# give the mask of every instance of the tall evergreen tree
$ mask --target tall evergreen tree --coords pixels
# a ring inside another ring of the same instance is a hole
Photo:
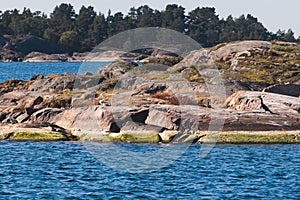
[[[160,27],[161,25],[161,14],[158,10],[154,10],[148,6],[146,5],[142,6],[140,6],[137,10],[137,27]]]
[[[208,8],[210,7],[203,8],[199,8],[199,7],[190,12],[188,18],[188,35],[190,36],[204,46],[211,46],[218,43],[219,41],[220,28],[219,19],[215,12],[215,8]]]
[[[75,26],[75,22],[76,16],[75,11],[72,5],[71,4],[67,4],[63,3],[59,6],[56,6],[53,12],[50,17],[50,27],[55,30],[58,34],[62,34],[64,32],[74,30]]]
[[[296,40],[294,36],[294,32],[290,29],[288,29],[287,33],[285,33],[283,37],[283,41],[295,42]]]
[[[182,7],[175,4],[171,4],[173,5],[167,5],[166,9],[162,13],[161,15],[162,19],[162,27],[163,27],[178,31],[182,33],[184,33],[186,27],[185,20],[185,8]]]
[[[300,37],[296,40],[294,33],[290,28],[287,32],[280,30],[276,33],[269,32],[259,20],[250,14],[234,18],[230,15],[225,19],[220,19],[216,13],[214,8],[207,7],[194,9],[186,16],[184,7],[174,4],[167,5],[165,9],[161,11],[155,10],[146,5],[130,9],[127,16],[120,12],[112,14],[110,10],[106,18],[102,13],[97,14],[91,6],[82,6],[79,11],[78,16],[71,4],[62,3],[54,8],[53,13],[48,17],[40,11],[32,12],[29,8],[24,8],[22,12],[16,9],[0,12],[0,35],[6,34],[17,36],[21,34],[29,34],[41,37],[66,46],[69,51],[89,51],[96,45],[108,38],[123,31],[140,27],[163,27],[175,30],[186,34],[190,36],[206,47],[212,46],[221,42],[228,42],[238,40],[246,40],[250,39],[261,40],[278,40],[294,42],[295,41],[300,41]]]
[[[79,12],[79,14],[76,19],[76,27],[77,31],[79,34],[81,38],[86,38],[88,35],[88,31],[91,27],[93,23],[96,16],[97,16],[95,10],[94,12],[94,8],[90,6],[88,7],[82,6]]]
[[[96,45],[100,43],[106,39],[107,39],[108,35],[107,36],[107,31],[108,27],[107,26],[107,22],[104,15],[100,13],[99,14],[99,15],[95,17],[94,21],[90,29],[89,30],[89,36],[91,39],[93,43],[93,45]]]
[[[138,17],[137,13],[137,9],[134,8],[136,7],[134,7],[130,8],[130,9],[127,16],[125,16],[125,20],[129,29],[133,29],[137,27],[137,21]]]

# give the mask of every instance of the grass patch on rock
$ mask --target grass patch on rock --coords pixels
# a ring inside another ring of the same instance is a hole
[[[300,45],[276,44],[272,44],[270,47],[262,52],[252,52],[250,56],[243,57],[238,58],[237,63],[233,64],[233,66],[231,62],[220,60],[216,62],[218,69],[223,72],[223,78],[227,79],[231,79],[238,80],[244,82],[256,82],[270,84],[277,84],[291,82],[297,82],[300,78]]]

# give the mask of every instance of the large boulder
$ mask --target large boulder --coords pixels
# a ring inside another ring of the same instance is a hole
[[[279,115],[296,116],[300,117],[300,99],[295,97],[286,98],[286,96],[277,94],[260,92],[241,91],[234,94],[228,98],[226,102],[228,107],[235,110],[246,111],[256,111],[274,114]]]
[[[47,54],[39,52],[32,52],[25,56],[23,61],[26,62],[64,62],[69,60],[71,58],[66,54]]]
[[[241,57],[248,57],[252,55],[259,54],[260,54],[271,46],[271,42],[265,41],[241,41],[237,42],[233,42],[226,44],[225,44],[216,50],[212,53],[213,56],[215,61],[221,60],[224,61],[228,61],[230,60],[233,64],[235,60]]]
[[[75,80],[75,75],[67,74],[65,75],[50,75],[46,77],[41,79],[35,80],[30,81],[28,89],[30,91],[38,91],[42,92],[57,91],[62,91],[68,89],[70,89],[69,90],[73,88]]]
[[[120,132],[123,133],[137,132],[138,133],[158,133],[162,132],[164,128],[157,126],[144,124],[140,123],[136,123],[131,121],[127,121],[123,127],[122,127]]]
[[[180,117],[180,113],[175,113],[175,111],[170,109],[172,108],[169,106],[152,106],[150,109],[149,114],[147,118],[145,123],[151,125],[163,127],[169,130],[177,130],[179,129]]]
[[[226,104],[229,110],[226,110],[226,114],[224,130],[233,131],[250,131],[283,130],[299,130],[300,128],[299,117],[300,119],[300,99],[295,97],[288,97],[283,95],[259,92],[241,91],[234,94],[227,99]]]
[[[98,132],[99,134],[104,131],[111,132],[118,132],[119,128],[115,126],[113,115],[108,111],[102,107],[100,106],[91,106],[87,107],[76,107],[64,111],[59,115],[52,119],[52,122],[64,128],[69,130],[81,132],[82,135],[86,132]]]
[[[271,46],[271,42],[261,41],[243,41],[239,42],[233,42],[226,44],[222,44],[211,49],[204,49],[196,50],[191,52],[180,62],[171,68],[170,70],[176,70],[178,71],[183,68],[188,67],[195,66],[199,67],[205,65],[203,66],[207,66],[211,65],[216,66],[216,62],[223,61],[235,65],[238,59],[246,57],[249,57],[253,55],[261,54],[265,51]]]
[[[63,111],[62,109],[54,108],[45,108],[33,113],[30,117],[30,121],[34,123],[50,122],[53,118]]]
[[[138,66],[137,64],[133,62],[123,61],[118,61],[103,67],[105,68],[100,68],[97,73],[103,76],[108,79],[112,78],[116,78],[115,79],[121,76],[130,70]]]
[[[63,129],[59,127],[52,124],[42,123],[44,124],[24,124],[26,125],[21,124],[9,125],[5,124],[0,124],[0,140],[22,141],[60,141],[77,140],[77,138],[67,132]]]
[[[65,52],[64,48],[50,41],[34,36],[30,35],[28,35],[21,37],[21,36],[16,39],[11,39],[12,47],[13,48],[9,49],[17,52],[19,52],[25,55],[30,53],[33,52],[39,52],[49,54],[59,53],[63,53]]]

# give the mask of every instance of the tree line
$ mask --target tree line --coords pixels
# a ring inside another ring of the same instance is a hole
[[[6,34],[15,36],[29,34],[43,38],[64,46],[68,52],[80,52],[89,51],[95,46],[110,37],[123,31],[140,27],[162,27],[172,29],[188,35],[197,41],[205,47],[210,47],[219,43],[241,40],[278,40],[291,42],[300,41],[300,37],[296,40],[294,33],[290,28],[289,31],[279,30],[275,33],[268,31],[260,21],[255,17],[249,14],[234,18],[230,15],[226,19],[222,18],[220,19],[213,7],[199,7],[185,14],[185,8],[177,4],[167,5],[165,9],[161,11],[153,9],[146,5],[141,6],[137,8],[133,7],[129,11],[125,16],[122,12],[112,14],[110,10],[106,16],[102,13],[97,13],[92,6],[82,6],[77,14],[71,4],[62,3],[54,8],[53,12],[48,16],[40,11],[33,12],[28,8],[24,8],[22,12],[16,9],[12,10],[0,11],[0,35]]]

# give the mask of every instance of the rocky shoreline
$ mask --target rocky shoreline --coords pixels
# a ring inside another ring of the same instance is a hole
[[[61,132],[54,131],[50,128],[20,128],[12,126],[1,126],[0,140],[15,141],[21,142],[24,141],[45,142],[66,141],[96,142],[105,143],[116,143],[120,142],[131,143],[153,143],[160,144],[164,143],[179,144],[185,143],[186,144],[300,144],[300,131],[223,131],[218,133],[202,131],[192,134],[181,134],[176,131],[165,131],[161,133],[156,133],[152,132],[144,133],[131,131],[127,133],[108,133],[104,134],[92,133],[86,133],[85,135],[77,136],[67,133],[65,134]]]
[[[173,54],[169,52],[155,48],[150,48],[141,50],[137,50],[133,52],[126,52],[113,48],[109,49],[105,48],[96,50],[91,52],[80,52],[66,53],[66,51],[63,47],[41,38],[35,36],[27,35],[18,36],[17,39],[9,35],[0,36],[0,62],[87,62],[85,61],[94,62],[112,62],[118,60],[129,60],[133,61],[146,62],[154,58],[159,59],[167,59],[173,56]]]
[[[72,74],[43,76],[35,75],[28,81],[10,80],[0,84],[0,140],[19,141],[79,141],[116,142],[149,143],[225,143],[242,144],[261,143],[265,144],[282,143],[300,143],[300,92],[299,77],[300,55],[296,45],[284,43],[280,45],[262,41],[245,41],[220,45],[216,47],[192,52],[182,60],[170,55],[168,65],[161,65],[161,59],[148,59],[148,63],[139,67],[134,63],[127,61],[120,61],[99,69],[98,74],[88,74],[76,75]],[[284,72],[279,71],[277,62],[284,58],[285,62],[279,64],[283,67]],[[212,68],[204,68],[210,63],[214,63],[219,72]],[[155,52],[156,55],[166,54]]]

